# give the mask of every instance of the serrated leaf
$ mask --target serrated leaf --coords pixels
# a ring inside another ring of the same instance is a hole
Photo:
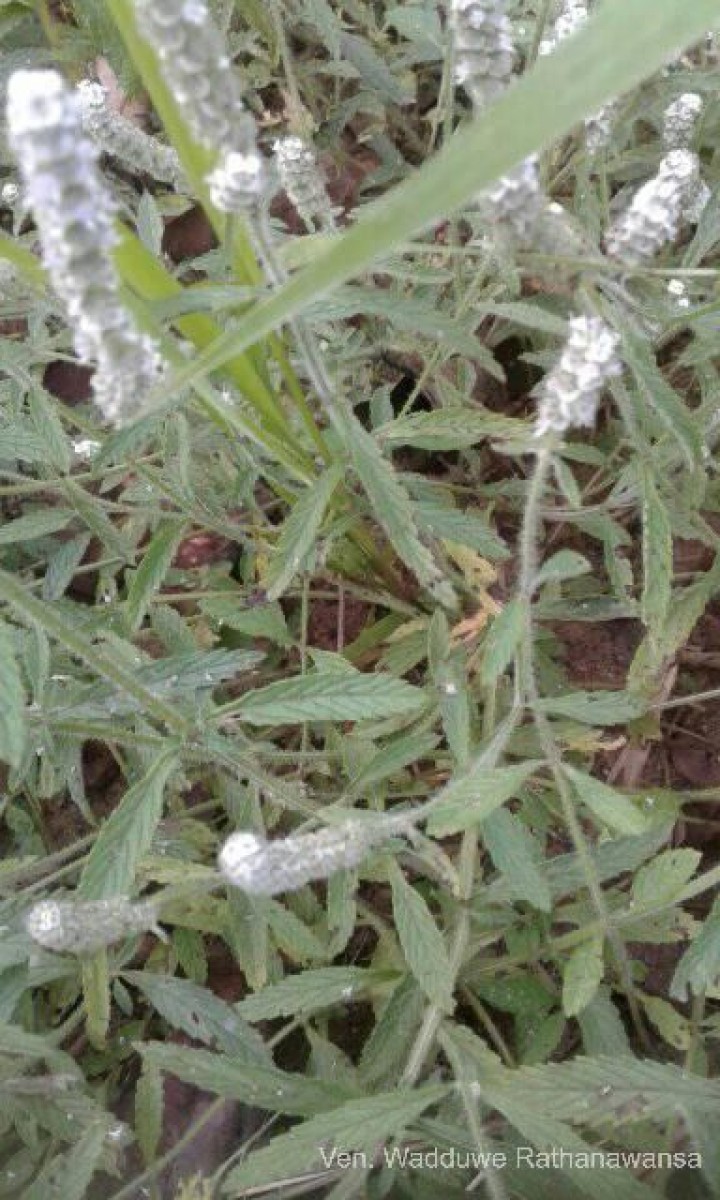
[[[443,938],[424,900],[417,890],[408,884],[397,864],[393,863],[390,872],[394,922],[402,950],[412,973],[429,999],[444,1012],[449,1013],[454,1009],[453,990],[454,981]]]
[[[664,852],[639,870],[633,880],[632,891],[634,903],[639,908],[660,908],[676,899],[695,872],[701,858],[700,852],[687,848],[681,848]]]
[[[585,556],[575,551],[565,549],[559,551],[543,563],[535,578],[535,585],[539,587],[549,582],[579,577],[591,571],[591,565]]]
[[[96,1120],[81,1136],[66,1153],[58,1156],[45,1166],[29,1188],[24,1191],[24,1200],[48,1200],[49,1196],[62,1195],[63,1200],[84,1200],[93,1175],[100,1166],[100,1161],[107,1139],[108,1125]]]
[[[507,436],[510,431],[508,418],[486,410],[456,406],[443,408],[428,412],[415,412],[401,417],[375,431],[378,440],[387,445],[408,445],[430,451],[449,451],[467,448],[485,439]]]
[[[63,483],[63,491],[67,499],[73,506],[77,515],[96,536],[111,555],[116,556],[124,562],[133,562],[135,553],[134,547],[128,537],[123,534],[107,516],[101,503],[72,480],[68,479]]]
[[[249,1021],[269,1020],[279,1017],[307,1014],[341,1003],[351,1003],[367,992],[393,981],[393,974],[359,967],[327,967],[307,971],[287,978],[243,999],[237,1007],[243,1018]]]
[[[333,1083],[283,1071],[275,1067],[239,1061],[234,1057],[205,1050],[149,1042],[138,1044],[137,1049],[145,1061],[149,1061],[159,1070],[170,1073],[206,1091],[271,1111],[306,1116],[332,1109],[354,1096],[358,1090],[341,1082]]]
[[[570,778],[579,798],[593,813],[599,821],[625,835],[638,835],[643,833],[654,823],[648,814],[644,812],[629,798],[596,778],[565,764],[563,770]]]
[[[413,504],[392,466],[383,456],[375,439],[367,433],[357,420],[346,415],[344,419],[346,424],[345,443],[355,470],[369,499],[374,514],[400,558],[424,586],[443,604],[451,608],[457,606],[453,590],[421,539]]]
[[[661,423],[676,439],[689,466],[699,463],[702,457],[702,443],[700,427],[692,412],[687,408],[679,395],[668,383],[652,355],[650,344],[631,332],[626,323],[621,323],[617,330],[622,336],[624,361],[633,373],[642,399],[656,415]]]
[[[292,1162],[294,1173],[330,1164],[325,1162],[319,1148],[327,1148],[328,1155],[332,1150],[366,1152],[369,1156],[379,1143],[384,1143],[410,1125],[430,1106],[440,1102],[447,1095],[448,1087],[441,1085],[425,1085],[409,1091],[397,1090],[347,1102],[334,1110],[312,1119],[273,1140],[271,1144],[249,1155],[244,1163],[234,1169],[225,1181],[223,1191],[229,1197],[240,1197],[247,1194],[248,1189],[285,1176],[288,1162]]]
[[[615,1055],[631,1054],[628,1037],[620,1015],[612,999],[609,989],[601,986],[591,1001],[579,1015],[578,1019],[582,1034],[584,1051],[588,1056]]]
[[[563,981],[562,1004],[565,1015],[569,1017],[576,1016],[584,1010],[593,999],[602,981],[604,972],[603,949],[603,937],[598,936],[581,943],[571,954],[563,966]]]
[[[689,1021],[684,1017],[665,999],[640,993],[639,996],[648,1018],[665,1042],[677,1050],[687,1051],[692,1042],[692,1033]]]
[[[145,550],[139,566],[132,575],[125,604],[125,616],[129,630],[133,633],[139,629],[144,619],[151,599],[160,587],[169,568],[181,539],[185,523],[180,520],[170,519],[161,523]]]
[[[643,701],[624,692],[608,691],[589,692],[579,691],[559,696],[543,698],[538,704],[544,711],[555,715],[567,717],[584,724],[593,725],[608,725],[623,724],[639,717],[645,712],[646,706]]]
[[[503,768],[488,768],[482,761],[479,766],[447,784],[435,798],[427,824],[427,831],[434,836],[440,837],[455,833],[481,822],[509,799],[516,795],[520,788],[541,764],[540,760],[533,760]]]
[[[148,1061],[144,1065],[135,1087],[134,1125],[137,1139],[146,1166],[154,1161],[158,1151],[162,1130],[164,1086],[161,1074],[155,1065]]]
[[[493,561],[503,561],[510,557],[510,553],[505,543],[487,523],[484,517],[476,510],[469,509],[462,511],[434,502],[423,500],[417,500],[414,507],[419,526],[444,541],[455,542],[473,549]]]
[[[483,838],[495,866],[505,877],[514,895],[529,902],[532,906],[544,912],[549,912],[552,906],[549,887],[538,861],[541,857],[537,844],[531,833],[518,817],[505,809],[498,809],[489,816],[483,826]]]
[[[387,717],[415,711],[426,704],[426,698],[421,690],[389,675],[338,674],[328,673],[289,678],[248,693],[233,706],[241,720],[253,725],[261,726],[324,720],[340,721]]]
[[[413,1038],[420,1024],[426,1005],[424,993],[413,976],[407,974],[392,993],[381,1013],[370,1036],[364,1044],[359,1066],[360,1073],[364,1082],[375,1084],[393,1077],[393,1068],[407,1057]]]
[[[319,533],[331,498],[342,477],[342,469],[335,465],[295,500],[289,514],[282,527],[279,540],[273,553],[265,576],[265,585],[269,599],[275,600],[283,594],[297,574],[302,569]]]
[[[21,516],[0,526],[0,546],[11,545],[23,543],[45,537],[64,529],[75,517],[73,510],[59,507],[55,507],[48,509],[44,509]]]
[[[489,627],[483,645],[483,655],[481,672],[483,683],[487,686],[491,686],[511,663],[522,638],[525,624],[525,602],[518,597],[508,603],[493,620]]]
[[[2,684],[0,691],[0,761],[18,769],[23,758],[26,736],[25,711],[25,695],[12,637],[9,628],[5,622],[0,621],[0,677]]]
[[[162,814],[165,785],[176,764],[175,751],[169,751],[161,755],[142,778],[127,792],[118,806],[102,826],[80,877],[77,893],[84,899],[98,899],[131,893],[137,868],[143,856],[149,849]]]
[[[670,994],[673,998],[684,1001],[687,997],[689,988],[695,996],[715,986],[720,978],[720,899],[716,899],[700,931],[695,937],[678,964],[670,986]]]
[[[670,605],[672,592],[673,560],[672,530],[667,510],[658,492],[650,471],[646,468],[642,473],[643,571],[643,588],[641,600],[641,615],[652,640],[659,644]]]
[[[270,1058],[263,1041],[234,1008],[207,989],[189,981],[147,970],[147,971],[123,971],[123,977],[127,982],[140,989],[154,1008],[169,1024],[185,1033],[190,1037],[210,1045],[214,1044],[238,1061],[268,1065]]]

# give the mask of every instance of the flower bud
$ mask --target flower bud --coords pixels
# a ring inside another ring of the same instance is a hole
[[[525,246],[531,242],[535,228],[543,212],[546,202],[540,185],[537,155],[533,155],[524,160],[514,171],[498,180],[495,184],[480,195],[479,202],[482,211],[487,219],[508,235],[510,241],[519,246]]]
[[[114,208],[99,171],[97,149],[84,133],[78,96],[66,86],[58,72],[51,70],[18,70],[10,76],[7,93],[8,140],[19,166],[25,197],[34,214],[41,244],[42,258],[54,288],[64,305],[73,331],[76,351],[81,360],[98,364],[93,383],[96,401],[106,418],[115,423],[133,415],[141,406],[145,395],[156,382],[163,367],[153,341],[138,331],[120,300],[119,283],[111,255],[117,239],[113,225]]]
[[[476,111],[495,100],[507,87],[512,78],[514,61],[514,48],[511,23],[506,11],[506,0],[453,0],[450,18],[454,37],[456,82],[464,87]]]
[[[183,174],[179,159],[175,150],[146,133],[126,117],[110,108],[105,90],[101,84],[88,80],[82,80],[76,89],[80,103],[83,125],[86,131],[98,144],[101,150],[127,165],[135,171],[147,174],[154,180],[182,186]]]
[[[315,833],[294,835],[270,841],[249,832],[239,832],[230,836],[220,851],[218,862],[220,871],[231,884],[250,894],[269,895],[295,890],[312,881],[324,879],[341,869],[356,867],[373,848],[395,834],[407,832],[412,827],[409,815],[378,815],[364,819],[351,819]]]
[[[570,332],[558,362],[539,387],[538,415],[534,436],[541,436],[550,431],[561,433],[572,427],[593,426],[603,389],[610,378],[622,372],[622,364],[617,352],[619,337],[598,317],[580,316],[569,321]]]
[[[55,900],[49,898],[38,903],[26,914],[25,927],[30,937],[45,949],[78,955],[89,955],[124,938],[151,930],[155,927],[158,917],[158,907],[154,901],[131,902],[126,896],[97,901]]]

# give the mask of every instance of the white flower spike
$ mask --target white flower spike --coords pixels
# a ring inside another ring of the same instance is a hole
[[[698,156],[688,150],[674,150],[665,156],[655,176],[639,189],[627,210],[618,218],[606,236],[606,252],[613,258],[631,265],[637,265],[653,257],[666,245],[675,241],[679,234],[683,221],[689,221],[696,211],[698,190],[701,186]]]
[[[513,75],[514,59],[514,48],[511,23],[507,14],[506,0],[453,0],[450,17],[454,36],[455,58],[455,81],[465,89],[476,111],[495,100],[507,87]]]
[[[24,194],[35,219],[41,244],[42,258],[55,290],[63,302],[73,333],[76,352],[82,361],[96,364],[93,383],[96,403],[110,423],[120,423],[138,412],[148,391],[156,384],[163,367],[154,342],[139,331],[120,301],[119,282],[110,254],[117,240],[113,224],[114,208],[98,168],[96,147],[84,132],[80,104],[76,95],[55,70],[17,70],[9,79],[7,93],[8,140],[19,167]]]
[[[702,97],[696,93],[684,93],[678,97],[666,108],[663,118],[663,141],[667,150],[686,149],[690,147],[698,121],[702,112],[703,104]]]
[[[111,109],[104,87],[100,83],[82,79],[77,88],[85,131],[98,143],[100,149],[136,171],[145,173],[155,180],[178,186],[183,184],[183,174],[179,158],[175,150],[151,136],[121,114]]]
[[[220,871],[232,885],[254,895],[272,895],[295,890],[310,882],[327,878],[339,870],[357,866],[373,848],[394,835],[410,832],[412,825],[410,816],[378,814],[368,819],[350,819],[340,824],[323,829],[317,833],[301,834],[270,841],[249,832],[239,832],[230,836],[220,851],[218,862]]]
[[[328,232],[334,229],[334,217],[332,207],[314,151],[304,140],[292,134],[279,139],[275,144],[275,158],[280,183],[304,224],[311,230],[317,227]]]
[[[51,899],[40,901],[26,914],[25,927],[30,937],[45,949],[78,955],[89,955],[124,938],[148,931],[155,931],[158,918],[158,907],[153,900],[132,903],[126,896],[97,901],[55,900]]]
[[[603,389],[610,378],[620,374],[623,368],[618,353],[619,337],[598,317],[580,316],[569,321],[570,332],[558,362],[539,387],[538,415],[534,434],[539,437],[551,431],[562,433],[573,427],[593,426]]]

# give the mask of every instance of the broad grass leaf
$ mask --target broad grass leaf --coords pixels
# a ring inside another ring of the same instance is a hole
[[[564,964],[563,973],[562,1007],[566,1016],[573,1017],[582,1012],[593,999],[602,981],[604,972],[603,949],[603,937],[599,936],[588,939],[575,948]]]
[[[654,823],[649,814],[643,811],[629,798],[608,785],[584,772],[565,764],[563,770],[569,777],[580,800],[590,809],[597,820],[624,835],[638,835],[643,833]]]
[[[499,768],[489,768],[483,764],[450,781],[434,799],[432,810],[427,823],[428,832],[437,837],[447,836],[478,824],[508,800],[515,796],[520,788],[541,764],[540,760],[531,760],[526,762]]]
[[[280,537],[271,558],[265,577],[265,585],[269,599],[276,600],[285,592],[297,574],[302,570],[319,534],[330,500],[342,477],[342,469],[338,466],[334,466],[322,475],[319,480],[297,498],[281,529]]]
[[[0,621],[0,676],[2,680],[0,699],[0,761],[18,769],[22,761],[26,738],[25,709],[25,693],[10,627],[4,622]]]
[[[326,720],[336,721],[374,719],[412,712],[424,706],[427,701],[423,691],[391,676],[379,675],[323,673],[290,678],[247,693],[233,708],[241,720],[255,726],[264,726]]]
[[[483,839],[496,868],[506,879],[514,896],[528,901],[533,907],[548,913],[552,906],[549,888],[540,864],[541,854],[537,842],[519,817],[505,809],[498,809],[485,820],[482,831]]]
[[[291,1163],[293,1176],[312,1168],[320,1169],[332,1164],[323,1159],[320,1147],[329,1155],[335,1150],[364,1152],[371,1156],[377,1145],[397,1136],[431,1106],[443,1100],[449,1092],[446,1085],[425,1085],[409,1090],[397,1090],[349,1101],[302,1124],[274,1139],[269,1146],[251,1153],[243,1164],[231,1171],[224,1184],[223,1194],[232,1198],[247,1195],[249,1189],[284,1178]]]
[[[453,992],[453,977],[444,941],[425,901],[417,890],[407,883],[399,867],[393,862],[390,875],[394,923],[402,949],[410,970],[429,999],[444,1012],[449,1013],[454,1009]]]
[[[165,784],[177,763],[175,750],[162,754],[147,772],[124,796],[117,807],[102,826],[83,869],[78,887],[79,896],[87,900],[94,900],[131,893],[139,862],[149,849],[162,814]]]

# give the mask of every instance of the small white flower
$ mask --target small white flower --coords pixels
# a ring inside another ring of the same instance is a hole
[[[291,135],[278,139],[274,146],[280,184],[306,226],[312,230],[317,225],[322,229],[328,230],[334,227],[333,211],[316,157],[312,148],[297,136]]]
[[[454,37],[456,82],[464,87],[476,111],[495,100],[507,87],[512,78],[515,54],[512,33],[512,26],[508,16],[506,0],[453,0],[450,17]]]
[[[690,300],[686,293],[687,291],[685,283],[681,279],[675,278],[669,281],[667,287],[667,292],[675,301],[679,308],[688,308],[690,305]]]
[[[692,210],[692,200],[697,197],[699,178],[699,159],[689,150],[674,150],[665,156],[655,176],[639,189],[627,210],[615,222],[606,236],[606,246],[609,256],[631,265],[638,264],[652,257],[664,246],[676,240],[683,222],[688,220],[688,209]]]
[[[262,199],[266,189],[266,174],[262,158],[257,152],[245,153],[230,151],[222,156],[221,160],[207,179],[213,204],[222,212],[240,214],[251,213]]]
[[[114,227],[114,207],[98,168],[96,147],[84,133],[77,94],[66,86],[58,72],[52,70],[18,71],[10,76],[7,92],[8,139],[19,166],[25,197],[34,214],[42,249],[42,260],[65,307],[74,337],[75,348],[81,360],[97,364],[94,382],[95,399],[107,419],[114,423],[135,415],[161,373],[162,365],[155,343],[139,331],[120,301],[119,281],[111,256],[117,239]]]
[[[619,337],[598,317],[580,316],[569,321],[570,332],[558,362],[540,386],[535,436],[541,436],[550,431],[563,432],[570,428],[593,426],[603,389],[610,378],[621,373],[622,364],[618,354]]]
[[[175,150],[149,135],[120,113],[113,111],[109,105],[106,92],[101,84],[88,80],[82,80],[77,87],[84,128],[104,152],[116,158],[136,171],[146,173],[155,180],[175,185],[182,184],[183,174],[179,159]]]
[[[698,94],[689,92],[681,95],[666,108],[663,119],[663,141],[667,150],[680,149],[686,149],[691,145],[695,129],[703,107],[702,97]]]
[[[26,914],[25,925],[28,935],[45,949],[79,955],[91,954],[126,937],[154,929],[158,919],[158,909],[154,901],[133,902],[121,896],[99,901],[59,900],[41,900]]]
[[[101,443],[93,439],[85,438],[73,442],[72,447],[74,454],[80,459],[90,459],[101,449]]]
[[[407,832],[412,827],[408,815],[378,815],[365,819],[352,819],[312,834],[301,834],[270,841],[248,832],[232,834],[221,849],[218,860],[219,869],[228,882],[250,894],[271,895],[298,889],[311,881],[325,879],[339,870],[356,866],[365,858],[370,850],[395,834]]]
[[[18,202],[20,198],[20,189],[17,183],[10,181],[3,185],[0,194],[3,204],[9,207],[14,207]]]

